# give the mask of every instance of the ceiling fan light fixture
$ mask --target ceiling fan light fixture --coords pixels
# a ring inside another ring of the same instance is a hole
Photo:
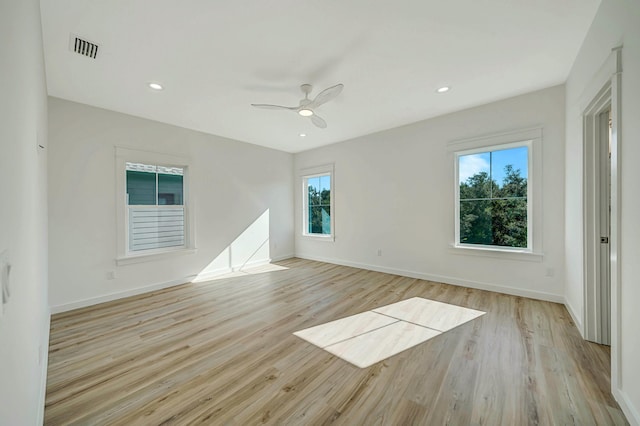
[[[340,94],[344,86],[343,84],[337,84],[322,91],[311,100],[308,96],[312,89],[312,86],[308,84],[302,84],[301,89],[305,96],[299,103],[297,106],[288,106],[269,104],[251,104],[253,107],[265,109],[285,110],[295,112],[300,116],[309,118],[312,124],[319,128],[323,129],[327,127],[326,121],[322,118],[315,114],[314,109],[332,100]],[[300,137],[304,137],[302,134]]]

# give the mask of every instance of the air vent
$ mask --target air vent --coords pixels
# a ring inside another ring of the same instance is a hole
[[[99,46],[96,44],[88,41],[73,34],[71,34],[70,39],[70,50],[81,55],[89,57],[95,59],[97,55]]]

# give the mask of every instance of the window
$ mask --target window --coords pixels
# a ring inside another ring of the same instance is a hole
[[[456,246],[532,251],[531,212],[530,162],[532,141],[526,141],[459,152],[455,156],[457,176],[456,189]]]
[[[189,191],[190,164],[187,158],[171,155],[116,147],[116,186],[117,251],[116,264],[123,265],[195,252],[194,220]]]
[[[302,176],[303,188],[303,235],[332,239],[334,234],[333,229],[334,223],[333,216],[332,165],[318,169],[328,171]],[[326,168],[330,166],[330,171]]]
[[[180,167],[170,167],[127,162],[126,169],[127,213],[128,221],[128,250],[132,252],[177,247],[185,248],[184,193],[184,169]]]

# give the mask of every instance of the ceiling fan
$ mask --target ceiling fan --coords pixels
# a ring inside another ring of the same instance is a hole
[[[333,99],[339,95],[345,85],[341,84],[337,84],[322,91],[313,99],[309,99],[309,95],[311,92],[313,87],[309,84],[303,84],[300,87],[305,96],[299,103],[299,106],[290,107],[277,105],[265,104],[250,104],[253,106],[258,108],[288,110],[293,111],[304,117],[309,117],[313,124],[320,128],[326,128],[327,124],[326,121],[317,115],[314,110],[321,105]]]

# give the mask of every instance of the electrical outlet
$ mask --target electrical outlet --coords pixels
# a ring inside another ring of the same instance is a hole
[[[115,271],[107,271],[105,276],[107,280],[114,280],[116,277]]]
[[[550,267],[546,268],[545,276],[548,277],[553,277],[554,275],[554,268]]]
[[[382,250],[380,247],[377,251],[377,256],[382,256]]]

